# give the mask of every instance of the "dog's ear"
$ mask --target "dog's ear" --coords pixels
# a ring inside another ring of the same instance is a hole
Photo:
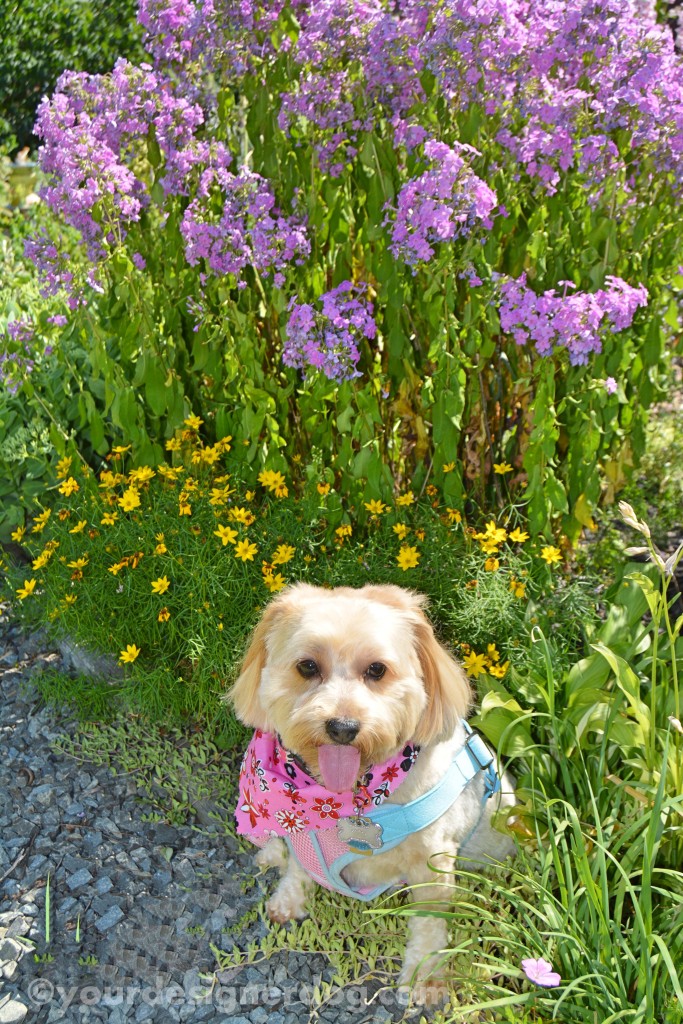
[[[467,677],[457,662],[437,640],[431,625],[420,610],[416,609],[414,615],[414,641],[422,669],[425,686],[428,697],[428,704],[420,719],[414,738],[415,743],[424,746],[447,739],[454,731],[459,721],[466,717],[471,699],[471,691]]]
[[[239,675],[225,699],[233,704],[237,717],[244,725],[265,731],[269,731],[268,714],[260,698],[260,686],[261,676],[266,663],[268,653],[267,644],[269,636],[287,607],[287,592],[283,590],[267,607],[252,635],[250,643],[243,660]]]

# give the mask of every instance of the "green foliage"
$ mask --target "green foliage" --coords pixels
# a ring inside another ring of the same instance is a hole
[[[32,134],[36,108],[42,97],[52,91],[59,76],[65,69],[101,73],[109,71],[119,56],[142,60],[141,31],[136,21],[137,0],[31,0],[1,0],[0,17],[3,27],[3,53],[0,65],[0,146],[31,146],[34,142]]]

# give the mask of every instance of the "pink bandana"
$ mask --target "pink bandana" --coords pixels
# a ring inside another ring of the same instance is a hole
[[[417,758],[419,747],[411,745],[381,765],[373,766],[364,774],[353,792],[333,793],[315,780],[299,761],[283,747],[276,735],[256,730],[243,759],[240,775],[238,804],[235,812],[238,833],[249,837],[251,841],[261,846],[274,836],[289,837],[308,831],[333,829],[338,820],[358,814],[373,806],[379,806],[398,788]]]

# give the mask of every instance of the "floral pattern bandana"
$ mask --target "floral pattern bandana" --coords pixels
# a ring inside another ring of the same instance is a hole
[[[360,779],[354,791],[340,794],[329,791],[313,777],[303,763],[284,748],[277,735],[256,730],[243,759],[240,775],[238,804],[235,813],[238,833],[246,836],[261,847],[274,836],[292,837],[306,831],[333,829],[340,819],[363,813],[369,808],[379,806],[398,788],[415,762],[420,748],[409,744],[401,752],[380,765],[372,766]]]

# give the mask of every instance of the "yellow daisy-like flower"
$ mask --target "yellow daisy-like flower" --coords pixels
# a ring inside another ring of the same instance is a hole
[[[497,649],[495,643],[492,643],[487,646],[487,655],[491,662],[499,662],[500,658],[500,654]]]
[[[69,530],[69,534],[79,534],[84,530],[87,525],[87,520],[80,520],[73,528]]]
[[[554,546],[544,546],[541,552],[541,557],[550,565],[560,562],[562,559],[562,555],[560,549]]]
[[[495,678],[502,679],[506,674],[508,670],[509,666],[509,661],[503,662],[505,663],[495,665],[491,665],[488,670],[490,675],[494,676]]]
[[[57,461],[56,472],[57,478],[62,478],[68,476],[72,462],[72,457],[66,456]]]
[[[200,427],[204,421],[199,417],[195,415],[191,415],[183,421],[185,426],[194,431],[198,431]]]
[[[52,552],[45,549],[32,563],[32,567],[33,571],[37,571],[44,567],[48,563],[51,556]]]
[[[219,507],[225,505],[231,493],[235,490],[227,485],[221,487],[213,487],[211,491],[211,496],[209,500],[209,504],[215,507]]]
[[[286,493],[285,479],[281,472],[270,470],[262,470],[258,476],[258,481],[271,492],[276,492],[283,489]]]
[[[401,523],[395,523],[392,528],[400,540],[404,540],[409,531],[409,527],[405,524]]]
[[[131,444],[126,446],[114,446],[112,449],[112,453],[116,455],[122,455],[126,453],[131,450]]]
[[[154,553],[157,555],[161,555],[167,553],[168,549],[163,541],[161,541],[155,546]]]
[[[213,532],[215,536],[219,537],[223,545],[225,547],[228,543],[235,544],[237,540],[238,535],[237,531],[227,526],[219,525],[217,530]]]
[[[31,533],[39,533],[44,529],[51,514],[51,509],[46,509],[45,511],[35,518],[33,527]]]
[[[87,566],[89,561],[87,554],[86,556],[82,556],[77,559],[67,563],[67,567],[76,569],[81,570]]]
[[[516,598],[523,599],[526,595],[526,582],[520,581],[513,577],[510,582],[509,588]]]
[[[73,594],[68,594],[64,596],[63,601],[64,605],[68,607],[74,604],[77,600],[77,595]]]
[[[350,524],[344,524],[335,529],[335,534],[338,539],[339,543],[343,543],[346,538],[352,536],[352,528]]]
[[[451,508],[447,506],[446,512],[450,523],[460,523],[462,520],[462,514],[456,509]]]
[[[230,452],[231,448],[232,435],[227,435],[216,442],[216,447],[220,447],[224,452]]]
[[[178,438],[172,438],[166,441],[165,446],[166,450],[172,452],[180,451],[182,447],[182,441]]]
[[[141,649],[134,644],[128,644],[126,649],[120,652],[119,663],[130,663],[134,662],[141,652]]]
[[[283,576],[279,573],[275,575],[271,574],[263,576],[264,583],[272,594],[282,590],[286,584],[286,581]]]
[[[126,567],[127,562],[123,561],[113,564],[112,566],[108,567],[108,571],[112,573],[115,577],[122,569]]]
[[[519,528],[517,528],[509,533],[509,540],[510,540],[516,543],[522,543],[528,539],[529,539],[529,534]]]
[[[23,587],[18,588],[16,592],[20,600],[24,600],[27,596],[32,595],[35,589],[37,581],[35,578],[31,580],[25,580]]]
[[[400,568],[405,571],[418,565],[420,557],[420,552],[414,547],[403,545],[397,557],[397,562]]]
[[[475,678],[487,671],[487,660],[485,655],[472,652],[463,660],[463,666],[468,674]]]
[[[364,503],[365,508],[372,515],[380,515],[388,510],[388,506],[380,500],[373,499],[369,502]]]
[[[277,547],[272,559],[272,565],[285,564],[288,562],[294,557],[296,550],[292,545],[282,544]]]
[[[500,562],[498,558],[493,557],[489,557],[485,562],[484,567],[486,571],[494,572],[498,570],[500,566]]]
[[[414,503],[415,499],[412,489],[405,494],[400,496],[396,498],[396,504],[399,506],[408,506]]]
[[[170,586],[170,581],[165,575],[151,582],[151,587],[153,592],[161,595],[162,594],[166,593]]]
[[[182,517],[183,516],[192,516],[192,509],[190,504],[186,501],[180,500],[179,503],[178,515]]]
[[[100,475],[100,480],[99,487],[106,489],[110,489],[116,486],[117,480],[117,476],[109,470],[103,470]]]
[[[101,521],[101,525],[111,526],[115,524],[118,518],[118,513],[115,511],[105,513]]]
[[[485,539],[480,540],[480,549],[489,555],[496,555],[499,551],[499,544],[494,540],[489,538],[489,539],[483,538]]]
[[[24,526],[19,526],[16,530],[11,533],[11,539],[17,543],[21,542],[25,534],[26,530]]]
[[[447,474],[451,472],[455,469],[456,462],[452,461],[445,464],[442,468],[443,474]]]
[[[151,467],[143,466],[133,470],[129,474],[129,482],[137,484],[146,483],[155,477],[156,473]]]
[[[76,479],[72,477],[69,477],[63,481],[58,488],[58,491],[63,495],[68,497],[79,491],[80,487]]]
[[[495,473],[499,475],[503,475],[508,473],[513,470],[513,466],[506,462],[500,463],[494,464],[493,468]]]
[[[141,503],[139,493],[134,487],[129,487],[124,493],[121,498],[118,499],[118,504],[124,511],[129,512],[139,507]]]
[[[242,539],[235,547],[235,557],[241,559],[242,561],[253,560],[254,556],[258,550],[257,545],[248,541],[247,539]]]
[[[316,486],[319,493],[323,496],[327,495],[330,490],[330,483],[322,483],[318,482]]]
[[[228,516],[231,520],[242,523],[246,526],[250,525],[255,521],[255,517],[253,513],[247,509],[242,507],[237,507],[229,509]]]
[[[163,607],[159,613],[157,618],[159,622],[165,622],[169,620],[171,616],[169,611],[167,607]]]
[[[424,529],[419,528],[415,528],[415,535],[420,541],[424,541],[425,537],[425,533]]]

